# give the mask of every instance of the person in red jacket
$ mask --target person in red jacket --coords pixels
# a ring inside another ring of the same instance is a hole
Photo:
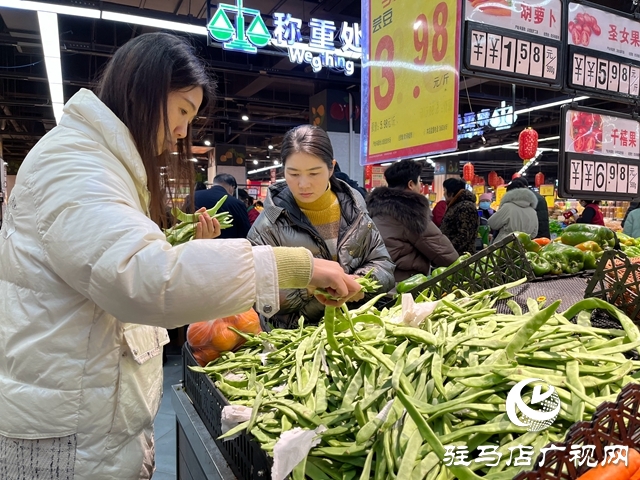
[[[247,207],[247,212],[249,220],[251,226],[259,216],[260,212],[255,208],[254,203],[254,199],[248,193],[245,189],[238,189],[238,195],[239,199],[243,201]]]
[[[580,200],[580,204],[584,207],[582,214],[576,221],[576,223],[592,224],[604,226],[604,217],[599,207],[599,200],[586,200],[582,199],[584,200]]]
[[[445,214],[447,209],[447,200],[442,200],[437,202],[432,211],[432,218],[433,222],[438,228],[440,227]]]

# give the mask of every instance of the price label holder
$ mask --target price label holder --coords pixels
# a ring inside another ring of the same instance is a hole
[[[463,74],[528,86],[536,86],[552,90],[560,90],[563,85],[563,67],[565,63],[561,37],[562,33],[563,4],[562,0],[533,0],[504,2],[492,0],[465,0],[465,16],[463,66],[461,70]]]
[[[541,196],[554,196],[555,190],[555,186],[553,185],[541,185],[539,188],[539,192]]]
[[[566,105],[561,108],[561,130],[558,187],[560,197],[602,200],[629,200],[639,196],[640,150],[638,143],[640,139],[640,122],[629,115],[577,106]]]
[[[363,34],[361,145],[361,164],[366,165],[454,150],[457,148],[461,6],[462,0],[436,0],[425,2],[395,2],[388,0],[364,0],[362,4]]]
[[[640,21],[621,12],[585,2],[569,2],[566,26],[568,67],[567,72],[567,87],[580,93],[607,99],[613,98],[626,103],[637,100],[640,92]]]

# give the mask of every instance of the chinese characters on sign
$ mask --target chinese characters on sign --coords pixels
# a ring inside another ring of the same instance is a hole
[[[499,451],[497,446],[477,446],[478,454],[475,458],[471,458],[471,453],[467,446],[461,446],[445,445],[445,453],[443,459],[444,466],[468,466],[475,462],[490,467],[496,467],[502,460],[506,460],[506,466],[532,466],[535,455],[535,450],[533,446],[516,445],[508,448],[509,454],[508,458],[503,459],[503,453]],[[570,459],[577,467],[585,464],[590,467],[595,467],[599,463],[604,466],[608,464],[617,465],[621,463],[628,466],[628,445],[612,445],[604,447],[604,459],[600,462],[595,459],[595,445],[571,445],[569,449]],[[567,451],[567,446],[552,445],[540,449],[541,456],[537,466],[544,466],[547,454],[554,451],[563,452]]]
[[[325,68],[334,68],[342,70],[349,76],[355,72],[355,61],[362,57],[362,33],[358,23],[351,24],[344,22],[338,27],[333,21],[311,18],[309,24],[309,44],[303,43],[302,28],[302,20],[294,17],[290,14],[276,12],[273,16],[274,31],[270,33],[262,19],[260,11],[244,7],[243,0],[236,0],[236,5],[219,4],[216,12],[208,24],[208,28],[211,38],[223,43],[224,49],[256,54],[257,50],[270,44],[276,47],[287,48],[290,61],[297,64],[307,63],[311,65],[315,73]],[[229,20],[228,13],[235,15],[236,22],[235,29]],[[245,30],[245,17],[254,18]],[[342,45],[339,49],[335,47],[336,36]]]
[[[484,109],[479,112],[468,112],[463,115],[458,115],[458,140],[465,139],[470,139],[474,137],[483,135],[486,128],[491,127],[500,130],[510,128],[519,117],[513,113],[513,106],[508,105],[503,101],[500,107],[496,108],[492,113],[490,109]]]

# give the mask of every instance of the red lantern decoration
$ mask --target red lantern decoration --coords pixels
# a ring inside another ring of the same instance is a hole
[[[514,173],[512,176],[512,180],[516,178],[521,177],[521,174],[518,172]]]
[[[535,187],[538,188],[542,185],[544,184],[545,178],[543,173],[542,172],[538,172],[535,176]]]
[[[497,172],[493,171],[491,171],[488,175],[488,184],[492,187],[494,187],[498,185],[497,181],[498,177],[498,176]]]
[[[463,166],[463,178],[464,178],[466,182],[470,183],[474,178],[474,167],[472,163],[468,162]]]
[[[523,161],[528,161],[535,157],[538,147],[538,133],[530,127],[528,127],[520,133],[519,138],[518,154]]]
[[[497,186],[502,185],[506,184],[505,183],[504,180],[500,175],[497,180]]]

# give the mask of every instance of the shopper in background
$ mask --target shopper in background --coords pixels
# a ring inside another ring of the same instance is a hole
[[[529,188],[529,184],[525,177],[519,177],[511,181],[514,185],[518,185],[524,188],[528,188],[535,196],[537,200],[537,203],[535,208],[538,220],[538,231],[535,238],[550,238],[549,215],[548,207],[545,198],[537,192]]]
[[[351,187],[359,192],[362,196],[365,200],[367,196],[367,191],[363,188],[359,186],[357,182],[349,177],[347,173],[342,172],[337,161],[336,160],[334,167],[334,176],[339,180],[341,180],[346,183]]]
[[[581,215],[577,218],[576,223],[591,224],[604,226],[604,217],[599,207],[599,200],[584,200],[584,199],[579,202],[584,209]]]
[[[308,125],[303,125],[286,132],[281,148],[281,160],[286,181],[271,186],[265,204],[265,209],[251,229],[248,239],[256,245],[289,246],[301,246],[311,251],[314,257],[337,260],[349,275],[364,276],[372,269],[372,275],[381,285],[381,292],[386,292],[394,288],[393,265],[379,232],[368,215],[362,196],[348,185],[333,176],[334,162],[333,148],[326,132],[319,127]],[[274,326],[284,328],[296,328],[301,314],[307,322],[316,323],[323,317],[324,307],[305,289],[288,290],[281,303],[281,311],[271,319]]]
[[[440,228],[443,234],[450,240],[459,255],[466,253],[474,254],[476,250],[475,241],[478,233],[479,221],[479,216],[476,209],[476,195],[466,189],[466,183],[460,178],[448,178],[443,184],[447,207]]]
[[[153,422],[162,397],[162,347],[168,340],[166,328],[242,313],[253,307],[267,317],[279,309],[279,288],[328,287],[344,301],[361,289],[336,263],[312,258],[307,250],[252,247],[247,240],[207,240],[219,234],[220,225],[203,212],[198,222],[195,240],[172,248],[159,225],[166,226],[165,199],[161,170],[190,186],[194,184],[191,156],[191,121],[212,99],[212,87],[204,66],[183,39],[164,33],[140,35],[117,50],[105,69],[96,94],[83,88],[66,103],[61,121],[31,150],[20,167],[0,236],[0,466],[2,480],[30,479],[121,480],[149,479],[154,471]]]
[[[628,212],[624,222],[623,233],[630,236],[634,238],[640,238],[640,208],[636,208]]]
[[[228,196],[217,212],[228,212],[233,216],[232,227],[223,229],[220,238],[246,238],[251,226],[248,215],[246,204],[234,196],[237,188],[237,181],[232,175],[223,173],[214,177],[213,182],[213,187],[208,189],[194,192],[194,201],[196,209],[203,208],[209,209],[213,207],[225,196]]]
[[[437,202],[432,211],[432,219],[435,225],[440,228],[445,214],[447,209],[447,199],[443,199]]]
[[[247,209],[247,212],[250,225],[253,225],[255,221],[261,213],[254,207],[254,200],[245,189],[238,189],[238,196],[240,200],[244,203]]]
[[[499,232],[493,241],[499,241],[511,233],[516,232],[524,232],[531,236],[531,238],[535,238],[538,231],[538,217],[535,209],[538,201],[534,193],[527,188],[520,178],[516,178],[506,186],[507,191],[501,200],[499,209],[489,220],[489,225],[491,229]]]
[[[391,258],[396,265],[395,274],[396,283],[404,280],[418,273],[429,274],[431,266],[439,267],[448,266],[458,258],[458,254],[449,240],[432,221],[427,198],[421,194],[420,179],[421,165],[413,160],[403,160],[393,164],[384,173],[388,187],[379,187],[371,192],[367,201],[369,213],[381,234]]]
[[[631,212],[632,212],[640,207],[640,198],[636,197],[630,202],[630,206],[629,206],[621,223],[621,227],[625,228],[626,222],[627,220]]]
[[[479,216],[487,220],[496,212],[491,208],[492,198],[493,198],[491,193],[485,193],[480,195],[479,199],[478,208]]]
[[[255,207],[258,212],[262,212],[264,208],[263,202],[259,200],[258,199],[255,203]]]

